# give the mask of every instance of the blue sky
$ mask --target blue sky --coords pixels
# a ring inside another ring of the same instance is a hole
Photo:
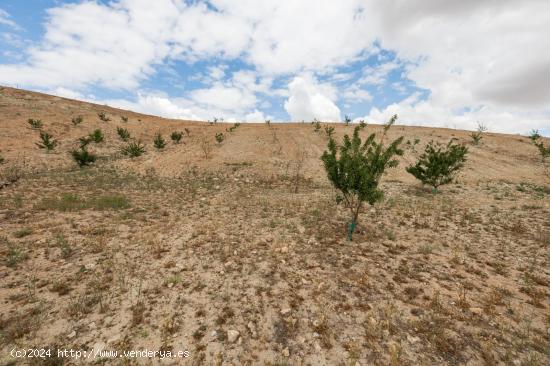
[[[153,3],[145,0],[117,0],[109,1],[3,0],[0,4],[0,84],[18,87],[116,106],[167,117],[204,120],[216,117],[231,121],[299,121],[304,120],[341,121],[345,115],[379,124],[396,112],[402,124],[474,129],[479,121],[496,132],[525,133],[537,128],[548,136],[550,129],[550,4],[543,0],[503,1],[399,0],[388,2],[362,0],[320,1],[298,0],[293,2],[240,0],[185,1],[181,0],[158,0]]]

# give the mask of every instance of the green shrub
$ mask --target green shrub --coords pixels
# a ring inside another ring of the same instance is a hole
[[[315,118],[311,123],[314,125],[314,132],[319,132],[321,129],[321,125],[320,121]]]
[[[131,142],[129,143],[121,149],[121,153],[132,158],[134,157],[138,157],[145,153],[145,146],[140,143],[142,142],[139,141],[135,142]]]
[[[327,137],[331,138],[333,136],[335,128],[331,126],[332,127],[326,126],[325,128],[325,132],[327,136]]]
[[[220,144],[224,141],[225,137],[223,133],[216,133],[215,136],[215,140],[216,140],[218,144]]]
[[[98,113],[98,116],[100,120],[106,122],[110,121],[110,118],[107,117],[106,113],[102,111],[103,112]]]
[[[324,152],[321,158],[329,179],[334,187],[339,190],[341,194],[338,198],[338,202],[343,202],[350,211],[351,215],[351,221],[348,227],[348,239],[351,240],[357,223],[358,216],[364,202],[372,205],[383,198],[383,192],[379,187],[380,180],[386,169],[397,166],[398,162],[395,157],[404,154],[399,147],[404,137],[400,137],[392,142],[386,147],[383,142],[389,129],[395,122],[398,116],[393,116],[385,126],[382,141],[376,142],[376,134],[372,133],[364,142],[359,138],[360,126],[355,127],[352,138],[345,134],[341,147],[337,145],[335,141],[331,136],[328,143],[328,151]]]
[[[52,135],[46,132],[42,131],[40,131],[40,142],[36,143],[37,146],[42,149],[47,149],[45,150],[49,151],[53,150],[57,145],[58,141],[54,139]]]
[[[239,122],[235,122],[233,126],[228,129],[226,129],[226,132],[232,133],[235,130],[240,126],[240,123]]]
[[[73,125],[77,126],[78,125],[83,122],[83,117],[80,115],[78,116],[73,117],[71,121],[72,121]]]
[[[128,117],[124,116],[119,117],[121,118],[122,122],[123,122],[127,123],[128,121]]]
[[[104,137],[103,133],[101,129],[96,129],[88,136],[91,142],[98,143],[100,143],[104,141]]]
[[[529,137],[534,145],[537,147],[542,162],[544,163],[547,158],[550,157],[550,146],[546,147],[545,146],[542,140],[542,136],[539,134],[538,130],[533,130],[530,136]]]
[[[126,141],[130,138],[130,134],[128,130],[126,128],[118,127],[117,128],[117,133],[121,140]]]
[[[432,186],[435,193],[439,186],[450,183],[453,179],[455,174],[464,166],[468,150],[466,146],[454,144],[452,139],[444,149],[441,144],[437,144],[432,141],[430,141],[416,163],[406,168],[406,171],[418,179],[424,184]]]
[[[170,137],[172,141],[176,144],[179,144],[183,136],[183,132],[175,131],[171,133]]]
[[[154,143],[154,147],[159,150],[164,148],[165,146],[166,148],[166,142],[160,133],[157,133],[155,136],[153,143]]]
[[[90,153],[85,147],[81,147],[81,148],[77,150],[77,149],[71,151],[70,153],[71,155],[78,165],[80,167],[88,166],[89,165],[96,161],[97,158],[95,154]]]
[[[471,133],[470,136],[472,139],[472,143],[475,145],[479,145],[483,137],[483,133],[487,131],[487,127],[481,123],[478,122],[478,125],[477,130]]]
[[[39,119],[33,119],[31,118],[27,120],[28,124],[30,125],[32,129],[38,129],[42,128],[43,124],[41,120]]]

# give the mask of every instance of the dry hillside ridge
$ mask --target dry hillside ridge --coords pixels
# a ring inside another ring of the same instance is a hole
[[[468,131],[436,128],[393,126],[389,138],[421,139],[420,148],[431,139],[444,143],[453,138],[469,147],[468,161],[456,180],[434,195],[404,170],[416,157],[408,148],[399,165],[383,177],[384,200],[360,214],[359,232],[351,243],[346,240],[347,210],[335,203],[336,193],[326,177],[320,158],[328,141],[323,127],[334,126],[337,140],[354,129],[341,123],[324,124],[319,132],[309,123],[242,124],[229,133],[233,124],[172,120],[3,86],[0,90],[0,199],[0,364],[36,364],[36,359],[14,360],[9,353],[15,346],[84,349],[189,351],[188,365],[544,365],[550,364],[550,180],[532,143],[526,136],[485,133],[481,145],[473,146]],[[68,151],[79,147],[78,139],[100,128],[105,136],[104,142],[87,145],[99,158],[91,167],[78,168]],[[132,138],[145,144],[146,153],[133,159],[123,155],[116,127],[126,128]],[[38,148],[39,132],[28,125],[28,118],[41,119],[42,130],[52,134],[59,144],[50,152]],[[108,364],[182,364],[181,359],[93,359]],[[159,132],[168,144],[163,150],[154,149],[153,138]],[[169,138],[173,131],[184,131],[181,144],[174,144]],[[83,361],[55,358],[52,364],[76,364]],[[362,136],[383,127],[369,124]],[[84,120],[75,126],[70,119],[80,115]],[[217,144],[215,134],[223,132],[225,139]],[[97,114],[104,112],[109,121],[102,121]]]

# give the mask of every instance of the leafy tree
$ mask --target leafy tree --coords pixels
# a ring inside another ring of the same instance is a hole
[[[41,120],[39,119],[33,119],[31,118],[27,120],[27,122],[31,127],[33,129],[38,129],[42,128],[43,125]]]
[[[385,126],[383,136],[380,142],[376,142],[376,134],[373,133],[363,142],[358,133],[362,130],[360,126],[355,127],[352,137],[345,135],[341,146],[337,146],[336,141],[331,137],[328,143],[328,151],[324,152],[321,158],[329,179],[335,188],[339,190],[342,196],[338,196],[338,201],[343,202],[350,211],[351,221],[348,227],[348,239],[351,240],[356,227],[358,217],[364,202],[373,205],[383,198],[383,192],[379,187],[379,181],[387,168],[392,168],[398,165],[396,157],[404,153],[399,147],[403,140],[403,136],[398,138],[386,146],[384,142],[388,130],[395,122],[398,116],[394,115]]]
[[[70,153],[71,155],[78,165],[78,166],[82,168],[82,167],[87,166],[96,161],[97,157],[96,155],[89,152],[86,148],[81,146],[81,148],[79,149],[72,150]]]
[[[479,145],[483,137],[483,133],[487,131],[487,127],[481,123],[478,122],[478,126],[476,130],[470,134],[470,136],[474,145]]]
[[[106,113],[102,111],[103,112],[98,113],[98,116],[100,120],[106,122],[110,121],[110,118],[107,117]]]
[[[104,141],[104,137],[103,133],[101,129],[96,129],[88,136],[91,141],[92,142],[96,143],[100,143]]]
[[[171,133],[170,137],[172,141],[176,144],[179,144],[183,136],[183,132],[175,131]]]
[[[215,136],[215,140],[216,140],[218,144],[220,144],[224,141],[225,137],[223,133],[216,133]]]
[[[79,116],[76,116],[72,118],[71,122],[76,126],[83,122],[83,118],[80,114]]]
[[[130,134],[128,130],[126,128],[118,127],[117,128],[117,133],[121,140],[126,141],[130,138]]]
[[[433,187],[433,191],[436,192],[439,186],[450,183],[453,179],[455,174],[464,166],[468,149],[465,145],[453,144],[453,139],[444,147],[440,144],[430,141],[426,146],[424,151],[420,156],[416,164],[406,168],[407,171],[423,183]]]
[[[47,132],[41,131],[40,134],[40,142],[36,143],[37,146],[42,149],[47,149],[45,150],[50,151],[52,150],[57,146],[58,142],[57,140],[53,139],[53,136]]]
[[[160,133],[158,133],[155,135],[154,142],[154,147],[159,150],[164,148],[165,146],[166,148],[166,142]]]
[[[121,153],[132,158],[134,157],[138,157],[145,153],[145,146],[139,141],[135,142],[131,142],[129,143],[121,149]]]

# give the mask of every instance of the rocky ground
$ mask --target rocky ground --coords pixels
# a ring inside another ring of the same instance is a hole
[[[224,130],[231,126],[172,121],[5,88],[1,95],[0,144],[5,161],[0,167],[2,177],[18,176],[0,190],[0,363],[5,364],[41,364],[37,358],[13,359],[9,351],[22,348],[189,351],[187,359],[97,358],[86,361],[69,358],[48,357],[49,364],[78,364],[90,362],[110,364],[268,365],[544,365],[550,363],[550,182],[526,137],[488,134],[481,146],[470,146],[466,131],[395,127],[393,133],[423,140],[456,138],[470,147],[470,161],[456,183],[443,187],[438,195],[422,187],[403,170],[413,156],[409,150],[398,168],[384,178],[385,200],[361,214],[359,232],[351,243],[345,239],[348,212],[335,204],[335,194],[323,172],[319,158],[327,139],[308,124],[280,125],[243,125],[230,134]],[[99,126],[106,131],[106,142],[93,147],[101,159],[90,168],[78,169],[67,153],[78,137]],[[121,114],[130,116],[127,129],[149,143],[146,155],[133,159],[121,156],[115,130]],[[26,128],[26,119],[38,115],[61,142],[53,153],[45,153],[34,146],[36,132]],[[150,143],[153,134],[186,127],[192,132],[180,143],[155,152]],[[211,143],[208,157],[201,146],[219,130],[228,136],[222,144]],[[83,125],[71,126],[70,115],[84,113]],[[96,111],[107,110],[112,122],[97,121]],[[336,132],[339,137],[353,128],[340,125]]]

